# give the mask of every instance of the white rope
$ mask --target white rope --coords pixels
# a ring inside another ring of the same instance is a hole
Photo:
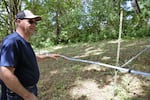
[[[79,59],[73,58],[72,58],[62,55],[59,56],[67,60],[74,61],[87,63],[94,64],[102,66],[109,68],[116,69],[121,72],[126,73],[131,73],[139,75],[147,76],[150,77],[150,73],[147,73],[139,71],[129,69],[115,66],[103,63],[99,62],[92,61]]]
[[[139,56],[150,48],[150,46],[147,47],[141,51],[133,57],[130,59],[125,63],[120,67],[125,67],[127,65]]]

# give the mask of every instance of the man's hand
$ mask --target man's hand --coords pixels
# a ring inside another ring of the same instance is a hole
[[[29,93],[29,94],[24,96],[24,98],[23,96],[24,100],[38,100],[38,99],[33,93]]]
[[[37,60],[39,61],[50,58],[57,60],[60,56],[59,54],[43,54],[39,55],[36,55]]]
[[[60,56],[59,54],[47,54],[47,56],[53,59],[57,60]]]

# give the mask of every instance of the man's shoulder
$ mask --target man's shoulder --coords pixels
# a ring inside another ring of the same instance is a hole
[[[18,37],[16,32],[12,33],[8,35],[3,39],[6,40],[16,39],[16,37]]]
[[[5,37],[3,41],[3,44],[11,44],[16,43],[19,39],[20,41],[20,39],[16,32],[13,33]]]

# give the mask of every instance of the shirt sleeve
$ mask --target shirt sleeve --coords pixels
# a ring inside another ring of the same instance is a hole
[[[0,66],[11,67],[15,67],[15,47],[14,49],[15,43],[11,41],[7,42],[9,41],[5,42],[4,42],[1,47],[0,58]]]

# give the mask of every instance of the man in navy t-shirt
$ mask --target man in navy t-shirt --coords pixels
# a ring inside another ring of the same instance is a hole
[[[36,85],[39,79],[39,70],[37,62],[37,58],[38,60],[48,58],[58,59],[56,58],[60,56],[58,54],[42,55],[35,55],[35,54],[29,42],[28,41],[31,35],[35,32],[36,22],[41,20],[41,17],[37,15],[34,15],[31,11],[27,10],[26,10],[19,12],[16,16],[16,31],[13,33],[9,35],[2,41],[0,55],[0,78],[2,81],[3,85],[5,85],[6,86],[5,97],[1,98],[4,100],[7,98],[7,100],[37,100],[37,89]],[[3,93],[5,91],[2,91],[2,95]]]

